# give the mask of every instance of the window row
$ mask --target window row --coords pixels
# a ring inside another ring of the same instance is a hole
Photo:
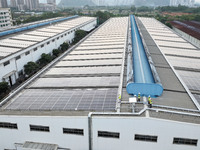
[[[84,131],[83,129],[69,128],[63,128],[63,133],[66,134],[71,134],[80,135],[84,135]],[[30,131],[34,131],[45,132],[50,132],[50,128],[49,126],[33,125],[29,125],[30,127]],[[0,128],[14,129],[18,129],[18,127],[16,123],[2,122],[0,122]]]
[[[175,137],[173,140],[173,144],[179,144],[188,145],[197,146],[198,141],[197,139],[193,139],[185,138]],[[135,134],[134,136],[134,140],[138,141],[151,142],[157,142],[158,138],[158,136],[152,135],[147,135]],[[100,131],[98,131],[98,137],[109,138],[114,138],[119,139],[120,137],[120,133],[118,132]],[[63,128],[63,134],[83,135],[84,135],[84,131],[83,129],[69,128]],[[30,125],[30,131],[48,132],[50,132],[50,130],[49,126],[34,125]],[[0,128],[14,129],[18,129],[18,127],[16,123],[4,122],[0,122]]]
[[[8,24],[3,24],[1,25],[0,26],[3,27],[10,25]]]
[[[6,66],[10,64],[10,61],[6,61],[7,62],[3,63],[5,67]],[[21,59],[21,56],[20,55],[15,58],[17,60]],[[25,53],[26,56],[30,54],[30,51],[26,52]],[[36,51],[39,49],[37,48],[32,49],[35,51]],[[66,37],[67,34],[66,32],[64,35],[60,36],[63,37],[65,35]],[[41,47],[42,49],[44,46],[44,44],[42,44]],[[47,45],[51,44],[50,43],[50,41],[46,43],[48,44]],[[69,31],[71,32],[68,32],[69,35],[70,33],[74,31]],[[60,37],[57,37],[57,41],[59,38]],[[54,39],[52,41],[53,42],[56,40]],[[79,29],[75,29],[74,32],[75,31]]]

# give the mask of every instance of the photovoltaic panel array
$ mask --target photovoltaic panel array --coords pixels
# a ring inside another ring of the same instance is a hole
[[[68,90],[60,90],[56,89],[50,90],[32,89],[28,89],[14,101],[7,106],[6,109],[9,110],[60,110],[58,111],[68,110],[79,111],[77,110],[90,111],[114,111],[116,103],[116,98],[118,89],[100,89]]]

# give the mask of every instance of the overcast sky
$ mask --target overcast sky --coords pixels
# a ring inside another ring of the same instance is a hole
[[[40,2],[45,3],[46,3],[46,0],[39,0]],[[200,3],[200,0],[196,0],[194,1]],[[56,0],[58,4],[60,1],[60,0]]]

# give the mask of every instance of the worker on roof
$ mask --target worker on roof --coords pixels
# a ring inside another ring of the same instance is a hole
[[[119,100],[121,100],[121,93],[118,97]]]
[[[139,92],[138,95],[137,101],[140,102],[141,96]]]
[[[148,101],[149,108],[152,108],[152,105],[153,103],[150,96],[149,94]]]

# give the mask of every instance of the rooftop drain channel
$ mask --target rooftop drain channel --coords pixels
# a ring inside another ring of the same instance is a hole
[[[154,65],[150,55],[147,50],[148,49],[145,49],[139,32],[135,18],[132,14],[130,17],[131,21],[131,36],[129,36],[129,46],[128,50],[127,67],[127,85],[126,87],[128,94],[135,95],[141,94],[141,96],[146,96],[157,97],[162,95],[163,89],[161,82]],[[132,45],[131,43],[132,40]]]

